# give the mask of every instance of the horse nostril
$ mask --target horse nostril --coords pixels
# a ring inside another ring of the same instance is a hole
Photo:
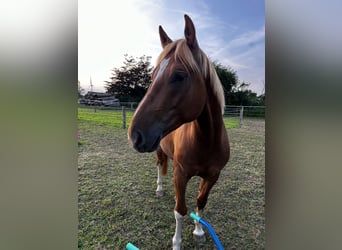
[[[133,134],[132,139],[133,143],[135,146],[135,147],[139,148],[144,142],[144,138],[141,132],[139,131],[134,131]]]

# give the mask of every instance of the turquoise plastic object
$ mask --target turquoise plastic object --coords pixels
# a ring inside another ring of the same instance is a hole
[[[198,222],[200,222],[198,221],[202,218],[200,217],[194,213],[192,211],[190,214],[190,218],[191,217]]]
[[[201,224],[205,226],[208,230],[216,245],[219,250],[224,250],[224,249],[216,234],[214,230],[209,223],[202,218],[195,214],[196,213],[191,212],[190,215],[190,217],[197,221]]]
[[[136,246],[129,242],[129,243],[126,244],[126,250],[138,250],[140,249],[136,247]]]

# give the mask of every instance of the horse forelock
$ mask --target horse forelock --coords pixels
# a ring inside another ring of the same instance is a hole
[[[157,60],[157,65],[161,65],[160,64],[164,59],[170,57],[174,56],[173,57],[175,61],[181,63],[188,73],[199,73],[201,72],[199,66],[193,56],[191,52],[184,39],[180,39],[173,42],[169,44],[165,47],[163,51],[160,55]]]
[[[165,47],[163,51],[160,55],[157,60],[157,67],[165,59],[173,56],[175,61],[181,63],[188,73],[197,74],[202,74],[203,78],[209,82],[218,101],[221,107],[223,115],[225,105],[225,101],[223,89],[222,85],[218,77],[215,69],[212,63],[203,51],[199,48],[199,62],[197,62],[187,44],[185,39],[179,39],[169,44]]]

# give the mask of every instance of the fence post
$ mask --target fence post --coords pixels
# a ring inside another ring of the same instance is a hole
[[[240,113],[240,129],[242,127],[243,123],[243,116],[244,106],[241,106]]]
[[[122,106],[122,118],[123,122],[122,127],[124,130],[126,127],[126,111],[125,106]]]

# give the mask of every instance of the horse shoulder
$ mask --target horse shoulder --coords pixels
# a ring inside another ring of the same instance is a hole
[[[160,145],[162,149],[167,156],[172,159],[174,158],[174,137],[175,131],[172,132],[166,136],[161,140]]]

